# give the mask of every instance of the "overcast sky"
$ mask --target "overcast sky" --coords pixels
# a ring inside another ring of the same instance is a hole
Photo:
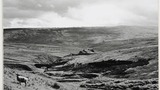
[[[97,26],[108,26],[127,25],[157,25],[158,23],[158,0],[3,0],[3,26],[6,27],[66,27]]]

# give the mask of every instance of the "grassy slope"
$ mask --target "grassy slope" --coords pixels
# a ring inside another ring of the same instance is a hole
[[[24,64],[28,66],[34,70],[38,70],[33,66],[33,63],[51,63],[55,61],[58,55],[60,57],[67,55],[71,53],[77,53],[81,50],[85,48],[94,48],[98,53],[99,54],[86,56],[67,57],[63,58],[70,58],[68,64],[82,63],[83,66],[87,63],[95,62],[99,62],[103,60],[107,61],[107,60],[111,59],[133,61],[138,59],[133,57],[136,57],[134,56],[145,58],[150,58],[149,63],[149,64],[143,66],[131,67],[125,69],[124,72],[127,72],[126,77],[129,79],[140,79],[157,78],[158,76],[158,47],[157,49],[158,42],[157,27],[143,27],[123,26],[120,26],[116,27],[109,27],[87,28],[80,28],[46,29],[13,29],[9,30],[9,29],[4,30],[4,62],[7,64],[14,64],[12,63],[19,64]],[[117,70],[118,72],[118,69],[114,69]],[[85,67],[84,70],[86,70]]]
[[[12,30],[8,29],[4,30],[4,41],[6,42],[23,43],[42,44],[46,44],[66,46],[73,46],[86,47],[98,45],[105,44],[104,42],[122,40],[130,39],[135,38],[139,38],[143,37],[144,38],[149,37],[153,37],[157,35],[157,28],[155,27],[147,27],[149,28],[143,27],[120,26],[118,27],[119,26],[115,27],[102,27],[84,28],[70,28],[48,29],[18,29]],[[118,41],[117,43],[119,43]]]

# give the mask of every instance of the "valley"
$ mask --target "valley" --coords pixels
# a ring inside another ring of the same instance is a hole
[[[4,69],[4,90],[158,90],[158,28],[153,26],[117,26],[113,27],[94,27],[60,28],[16,28],[4,29]],[[23,84],[21,86],[16,79],[16,75],[17,73],[24,76],[29,78],[26,88]]]

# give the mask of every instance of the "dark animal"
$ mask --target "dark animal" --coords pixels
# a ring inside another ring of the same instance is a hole
[[[26,84],[29,79],[26,77],[22,76],[18,74],[16,74],[17,76],[17,80],[21,85],[21,83],[25,83],[25,87],[26,85]]]

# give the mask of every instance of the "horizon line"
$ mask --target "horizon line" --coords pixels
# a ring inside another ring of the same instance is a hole
[[[141,27],[145,26],[150,27],[156,27],[157,26],[158,28],[158,25],[149,25],[151,26],[147,25],[115,25],[113,26],[73,26],[59,27],[2,27],[2,29],[21,29],[34,28],[32,29],[36,28],[34,29],[43,28],[41,29],[50,28],[58,28],[56,29],[61,28],[90,28],[103,27],[112,27],[125,26],[137,26]]]

